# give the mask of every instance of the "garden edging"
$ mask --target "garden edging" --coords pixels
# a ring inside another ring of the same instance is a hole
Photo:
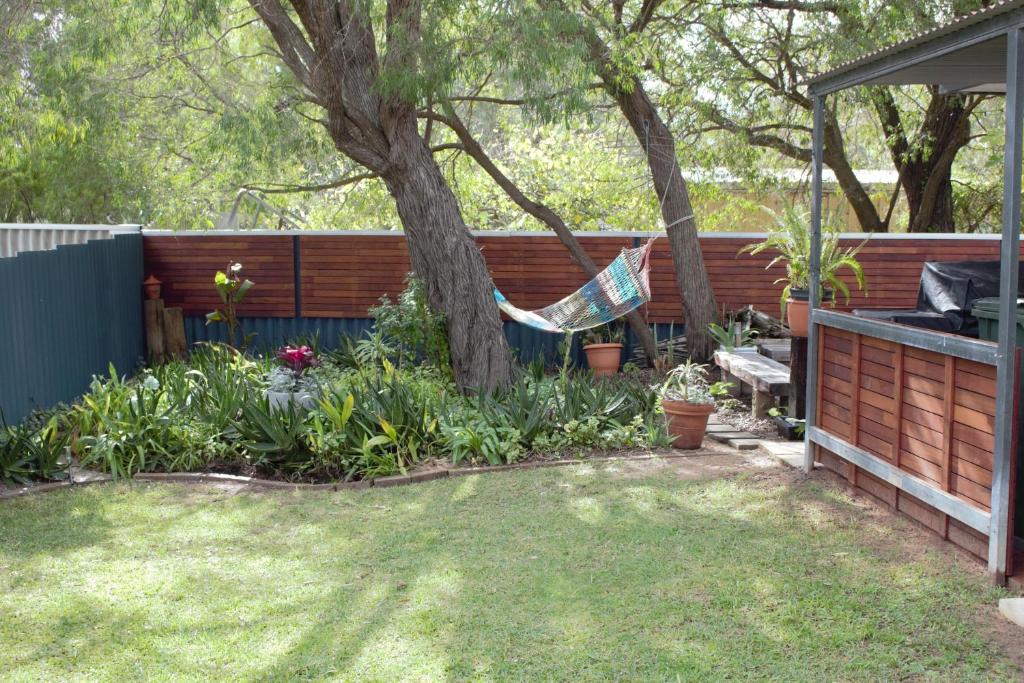
[[[594,461],[611,462],[695,457],[698,452],[658,453],[629,456],[596,456],[580,459],[539,461],[493,466],[482,466],[434,470],[349,482],[319,483],[284,482],[237,475],[214,473],[136,473],[131,479],[138,482],[200,484],[204,483],[235,484],[255,489],[274,490],[291,490],[338,491],[401,486],[441,479],[487,473],[576,465]],[[100,476],[89,480],[53,482],[4,491],[0,491],[0,500],[9,499],[99,483],[110,483],[116,480],[108,476]]]

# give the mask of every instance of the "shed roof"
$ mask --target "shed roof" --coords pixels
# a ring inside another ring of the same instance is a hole
[[[1009,28],[1024,25],[1024,0],[998,0],[990,6],[956,18],[940,26],[918,34],[904,41],[882,48],[840,65],[807,81],[812,94],[825,94],[856,85],[875,84],[929,84],[942,86],[945,90],[997,92],[1005,92],[1006,33]]]

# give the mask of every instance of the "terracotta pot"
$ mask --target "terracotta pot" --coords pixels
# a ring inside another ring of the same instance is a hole
[[[586,354],[588,366],[593,372],[595,376],[614,376],[618,371],[623,344],[619,343],[603,343],[599,344],[584,345],[583,349]]]
[[[151,275],[143,282],[146,299],[151,300],[159,299],[161,294],[161,287],[162,283],[155,276]]]
[[[787,300],[787,322],[793,337],[807,337],[809,324],[808,315],[808,308],[809,304],[807,300],[798,300],[791,298]]]
[[[672,442],[673,447],[680,449],[695,449],[701,446],[710,414],[715,410],[715,404],[698,404],[675,400],[662,400],[669,433],[673,437]]]

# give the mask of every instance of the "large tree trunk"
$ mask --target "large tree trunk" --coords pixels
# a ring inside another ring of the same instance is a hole
[[[908,231],[913,232],[955,232],[953,209],[952,166],[958,151],[970,141],[970,116],[981,99],[976,97],[968,99],[961,95],[940,95],[934,87],[923,121],[915,139],[910,139],[904,130],[902,118],[891,93],[886,88],[879,88],[872,94],[872,102],[886,137],[887,146],[894,164],[900,171],[900,183],[907,201],[908,211]]]
[[[512,375],[511,357],[493,294],[494,286],[483,257],[462,217],[456,200],[425,143],[417,136],[398,170],[384,176],[384,182],[393,196],[406,233],[413,270],[425,283],[430,306],[445,313],[454,376],[459,386],[465,390],[489,392],[508,383]]]
[[[837,182],[854,211],[862,230],[866,232],[883,232],[888,230],[867,190],[856,176],[847,156],[840,126],[836,120],[833,112],[827,110],[824,131],[823,162],[834,172]]]
[[[599,273],[597,266],[583,248],[579,241],[557,213],[545,204],[529,199],[515,183],[500,170],[462,121],[455,115],[444,116],[434,115],[432,117],[445,123],[458,137],[464,149],[507,195],[515,203],[523,210],[549,227],[556,235],[569,252],[574,261],[582,268],[588,277],[593,278]],[[649,326],[639,311],[635,310],[625,316],[652,366],[657,357],[657,347]]]
[[[691,358],[701,362],[709,361],[714,351],[714,341],[708,330],[709,325],[718,320],[715,298],[705,266],[695,218],[686,183],[676,160],[676,153],[674,136],[655,108],[639,80],[634,79],[631,88],[625,90],[615,85],[607,71],[601,70],[606,87],[615,99],[644,150],[665,223],[678,287],[684,310],[688,351]]]
[[[415,103],[400,92],[381,87],[383,66],[415,78],[421,65],[417,50],[421,46],[420,3],[409,0],[388,0],[384,30],[375,33],[370,5],[349,0],[289,0],[302,29],[278,0],[249,0],[279,46],[282,59],[303,87],[303,98],[313,100],[327,112],[324,124],[338,150],[380,176],[395,199],[406,234],[414,271],[425,282],[430,306],[446,316],[454,378],[462,390],[489,391],[508,383],[513,363],[493,296],[493,284],[482,256],[462,218],[458,204],[419,131]]]
[[[902,183],[908,201],[909,213],[908,227],[910,232],[954,232],[952,173],[952,165],[958,151],[970,141],[970,113],[962,96],[935,96],[926,113],[924,129],[928,138],[927,153],[913,154],[902,173]]]

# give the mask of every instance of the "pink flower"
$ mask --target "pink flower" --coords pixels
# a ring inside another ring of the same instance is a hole
[[[318,360],[315,353],[309,346],[304,345],[296,347],[290,346],[285,346],[278,350],[277,354],[277,358],[284,366],[289,368],[297,378],[308,368],[318,365]]]

